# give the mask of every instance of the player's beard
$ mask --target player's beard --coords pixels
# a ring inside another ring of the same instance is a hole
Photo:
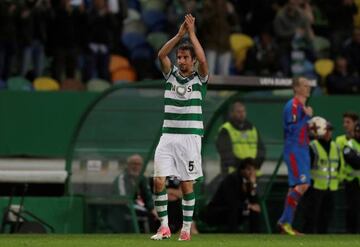
[[[181,74],[188,74],[190,72],[186,65],[179,65],[179,67]]]

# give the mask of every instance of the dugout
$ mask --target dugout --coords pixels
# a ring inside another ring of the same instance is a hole
[[[163,82],[142,82],[144,83],[117,85],[106,91],[93,101],[82,115],[75,129],[69,148],[66,161],[66,169],[70,175],[67,184],[67,191],[69,195],[83,196],[85,203],[86,232],[139,232],[139,227],[135,212],[134,197],[136,184],[126,185],[129,189],[126,193],[121,195],[114,193],[114,182],[118,176],[122,175],[126,169],[126,158],[133,154],[140,154],[144,160],[143,175],[151,176],[154,151],[159,138],[162,124],[163,106]],[[273,87],[275,85],[267,85],[263,86],[257,78],[243,78],[241,86],[238,81],[233,81],[229,77],[226,83],[215,77],[209,85],[207,95],[204,102],[203,115],[206,134],[203,140],[203,158],[204,180],[196,185],[199,202],[197,206],[202,206],[212,194],[207,191],[207,186],[220,171],[219,157],[214,144],[218,129],[226,116],[228,103],[239,98],[245,101],[249,109],[249,118],[257,117],[259,123],[266,123],[265,119],[269,118],[274,107],[271,103],[278,102],[277,111],[281,110],[282,105],[286,98],[282,97],[274,101],[272,93],[245,96],[244,92],[261,87],[265,89]],[[281,131],[279,124],[275,124],[279,128],[273,128],[265,139],[270,159],[276,160],[281,149],[281,143],[279,138]],[[281,82],[280,87],[289,87],[288,83]],[[237,91],[241,87],[245,90]],[[268,125],[263,127],[268,130]]]
[[[136,216],[134,201],[136,183],[128,185],[129,191],[122,195],[114,194],[114,182],[117,177],[123,174],[126,168],[126,158],[135,153],[140,154],[144,160],[143,175],[151,177],[152,173],[152,164],[154,152],[161,130],[163,110],[163,82],[150,81],[134,84],[125,84],[113,86],[95,99],[87,108],[80,119],[75,129],[66,158],[66,168],[69,174],[67,182],[67,193],[71,196],[80,196],[84,198],[85,226],[85,232],[139,232],[146,220]],[[291,91],[281,89],[288,89],[292,80],[250,77],[242,78],[218,78],[214,76],[208,87],[208,91],[204,103],[204,118],[205,136],[203,140],[203,160],[204,178],[196,187],[198,201],[197,207],[203,206],[210,197],[213,192],[209,190],[208,186],[211,181],[220,171],[220,161],[214,143],[219,127],[226,117],[228,104],[234,100],[239,99],[246,104],[249,118],[258,128],[267,149],[266,162],[263,166],[263,175],[260,182],[260,186],[264,216],[264,232],[270,232],[275,229],[277,220],[282,210],[284,197],[287,189],[286,170],[281,161],[282,141],[281,115],[284,103],[291,97]],[[341,126],[341,115],[343,111],[351,109],[359,111],[356,97],[324,97],[311,98],[311,105],[326,118],[330,119],[336,126]],[[341,129],[336,129],[335,134],[341,133]],[[330,109],[328,104],[337,105]]]

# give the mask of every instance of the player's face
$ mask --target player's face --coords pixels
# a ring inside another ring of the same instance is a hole
[[[177,63],[179,67],[180,73],[181,71],[184,75],[193,71],[194,59],[193,59],[189,50],[178,50],[177,55]]]
[[[297,88],[297,94],[303,96],[303,97],[308,98],[310,95],[311,90],[310,83],[307,79],[303,78],[302,77],[299,81],[299,86]]]
[[[235,103],[234,108],[231,115],[233,121],[241,123],[244,122],[246,118],[246,110],[245,106],[240,103]]]

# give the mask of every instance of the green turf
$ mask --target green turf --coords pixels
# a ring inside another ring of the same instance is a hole
[[[174,235],[171,240],[153,241],[149,240],[149,235],[126,235],[122,234],[110,235],[82,235],[0,235],[0,246],[3,247],[44,247],[105,247],[144,247],[175,246],[224,247],[230,246],[239,247],[290,247],[294,246],[305,247],[353,247],[360,246],[360,235],[319,235],[295,237],[280,235],[251,235],[239,234],[235,235],[227,234],[205,234],[193,236],[193,239],[189,242],[181,242],[177,241],[177,235]]]

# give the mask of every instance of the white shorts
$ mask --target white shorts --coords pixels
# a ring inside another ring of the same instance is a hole
[[[154,167],[154,176],[157,177],[176,176],[182,181],[194,180],[198,178],[203,176],[201,161],[201,137],[197,135],[177,134],[163,134],[161,137],[158,145],[155,152]]]

